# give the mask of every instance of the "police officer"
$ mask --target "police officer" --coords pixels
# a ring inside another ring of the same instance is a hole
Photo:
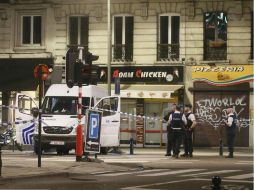
[[[196,120],[194,114],[191,112],[192,106],[193,105],[187,104],[185,106],[184,112],[185,110],[185,114],[187,121],[187,125],[185,127],[185,132],[183,140],[184,145],[184,149],[185,153],[180,156],[187,157],[193,157],[193,150],[192,137],[194,129],[196,126]]]
[[[171,127],[169,123],[167,123],[167,145],[166,154],[165,156],[171,156],[172,146],[173,137],[173,133]],[[167,114],[164,118],[165,121],[168,122],[170,115],[175,112],[176,106],[176,104],[173,104],[172,107],[171,111]]]
[[[225,122],[227,129],[227,139],[229,155],[225,157],[228,158],[233,158],[234,146],[235,137],[236,133],[237,123],[237,118],[232,108],[228,108],[227,111],[228,116],[227,121],[228,122]]]
[[[187,122],[186,118],[184,114],[180,112],[181,107],[177,105],[174,113],[170,115],[169,119],[169,123],[172,129],[173,135],[173,157],[177,158],[179,157],[180,147],[182,140],[182,135],[184,127],[187,123]]]

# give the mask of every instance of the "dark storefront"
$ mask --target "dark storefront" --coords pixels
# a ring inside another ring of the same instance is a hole
[[[0,59],[0,90],[2,93],[2,104],[5,105],[9,105],[9,100],[11,93],[11,91],[35,91],[37,87],[37,83],[34,77],[34,69],[37,65],[41,64],[45,64],[49,67],[53,67],[53,59],[51,58],[16,58],[10,59]],[[4,109],[2,115],[2,121],[8,121],[8,110]]]
[[[144,118],[138,118],[126,115],[121,115],[121,144],[124,145],[129,143],[129,139],[132,138],[136,140],[137,146],[143,147],[144,146],[153,146],[158,147],[164,145],[166,140],[166,126],[161,120],[166,113],[170,110],[173,103],[183,103],[183,76],[184,66],[120,66],[118,67],[112,67],[112,84],[115,80],[115,78],[120,77],[121,98],[122,96],[121,110],[122,112],[137,115],[148,116]],[[107,76],[106,77],[107,67],[102,67],[100,74],[101,80],[100,82],[105,85]],[[156,120],[152,119],[156,117]]]
[[[194,81],[195,80],[193,88],[189,89],[194,94],[194,111],[197,119],[198,125],[194,135],[194,142],[195,146],[200,146],[204,147],[217,146],[219,145],[219,140],[222,139],[225,146],[226,144],[226,128],[224,123],[227,117],[226,108],[233,108],[240,122],[240,126],[238,128],[235,145],[245,147],[249,146],[250,110],[250,103],[249,99],[250,93],[253,89],[250,88],[249,81],[253,80],[253,76],[247,74],[252,72],[251,67],[243,66],[235,67],[234,70],[221,70],[222,66],[218,66],[219,69],[209,70],[202,70],[200,65],[198,72],[193,74]],[[235,66],[227,66],[227,68],[232,68]],[[194,67],[192,72],[196,72],[193,70],[198,68]],[[202,68],[210,68],[205,66]],[[197,81],[197,75],[199,77]],[[202,81],[198,81],[198,80],[202,79]]]

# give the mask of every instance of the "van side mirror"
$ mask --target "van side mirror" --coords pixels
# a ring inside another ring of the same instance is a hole
[[[31,109],[31,112],[34,118],[37,118],[39,114],[39,109],[35,107]]]

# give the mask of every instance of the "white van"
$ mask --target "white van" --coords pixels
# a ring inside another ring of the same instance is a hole
[[[41,140],[42,144],[42,150],[47,151],[48,149],[55,148],[58,154],[68,154],[70,149],[75,149],[76,145],[76,128],[78,124],[77,113],[78,91],[78,86],[74,86],[73,88],[68,88],[66,84],[52,84],[49,88],[44,97],[42,108],[42,136]],[[120,143],[120,97],[114,96],[107,97],[107,92],[105,89],[92,85],[87,86],[82,86],[82,93],[83,97],[82,104],[83,106],[82,111],[82,115],[85,115],[86,109],[91,108],[99,109],[104,109],[102,116],[101,141],[101,149],[102,153],[106,153],[106,150],[110,147],[117,147]],[[21,123],[16,125],[16,135],[17,143],[22,144],[34,144],[34,152],[38,153],[38,124],[34,124],[34,122],[22,123],[21,121],[28,121],[34,119],[29,109],[36,106],[36,105],[33,99],[27,96],[20,94],[18,94],[16,98],[16,104],[20,109],[15,110],[15,121],[19,121]],[[85,125],[85,117],[83,117],[81,123]],[[27,108],[28,110],[22,109]],[[112,111],[105,111],[110,110]]]

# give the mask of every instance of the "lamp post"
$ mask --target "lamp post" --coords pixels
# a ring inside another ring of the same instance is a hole
[[[107,7],[108,13],[107,12],[108,20],[108,26],[107,30],[108,36],[108,62],[107,69],[108,71],[107,76],[108,92],[109,97],[111,94],[111,54],[112,50],[111,43],[111,35],[112,37],[111,32],[111,0],[107,0],[107,5],[108,9]]]

